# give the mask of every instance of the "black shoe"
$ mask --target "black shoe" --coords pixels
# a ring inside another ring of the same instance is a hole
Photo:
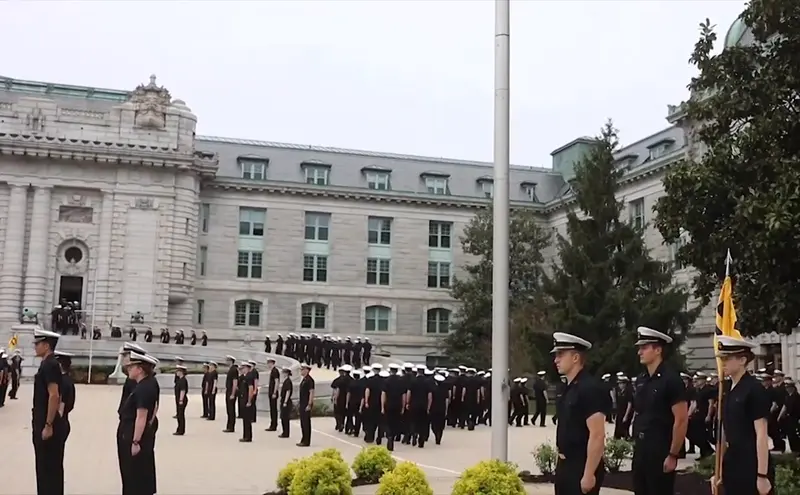
[[[243,439],[239,439],[239,442],[244,443],[248,443],[252,442],[252,439],[247,439],[241,438]]]
[[[296,446],[301,447],[308,447],[311,445],[307,443],[299,442],[301,443],[297,443]]]
[[[284,435],[285,434],[282,434],[278,435],[278,438],[289,438],[289,435],[288,434]]]
[[[209,421],[215,421],[215,418],[213,417],[207,417],[209,418],[205,418]]]
[[[269,427],[271,428],[266,428],[265,431],[268,432],[273,432],[277,431],[277,428],[275,428]]]
[[[185,434],[182,432],[177,432],[177,431],[172,434],[175,436],[182,436]]]
[[[227,433],[232,433],[236,431],[232,429],[225,429],[223,430],[222,431],[222,432]]]

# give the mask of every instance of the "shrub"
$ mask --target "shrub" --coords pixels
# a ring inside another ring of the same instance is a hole
[[[799,473],[788,466],[777,466],[775,472],[775,485],[774,490],[776,494],[783,495],[795,495],[800,493],[800,473]]]
[[[279,489],[287,492],[297,472],[301,467],[302,463],[307,459],[292,459],[284,468],[279,471],[277,481],[276,479],[276,484]]]
[[[631,457],[633,453],[633,444],[627,440],[619,438],[607,437],[604,450],[604,460],[605,466],[608,472],[613,473],[619,472],[622,466],[623,462]]]
[[[355,458],[352,467],[353,471],[358,478],[370,483],[377,483],[385,473],[392,471],[396,466],[396,462],[387,448],[380,446],[372,446],[363,449]]]
[[[288,495],[352,495],[351,476],[349,466],[341,459],[341,455],[334,449],[328,449],[313,455],[301,462],[292,480],[288,490]],[[330,455],[331,451],[337,455]]]
[[[535,465],[543,475],[551,475],[555,473],[557,458],[557,450],[549,443],[545,443],[539,445],[533,453]]]
[[[380,483],[376,495],[433,495],[433,491],[428,483],[425,475],[414,463],[408,462],[403,462],[390,471],[386,472],[380,479]]]
[[[319,457],[326,458],[343,463],[345,462],[341,454],[337,449],[333,448],[328,448],[321,451],[315,453],[310,457],[314,458]]]
[[[312,406],[312,417],[328,417],[333,415],[333,411],[328,402],[324,402],[320,400],[321,401],[315,401]],[[294,404],[290,413],[290,419],[299,419],[299,410],[297,404]]]
[[[716,464],[716,454],[711,455],[706,457],[698,460],[694,463],[693,471],[697,473],[702,476],[710,479],[714,475]]]
[[[465,470],[456,482],[451,495],[525,495],[525,490],[523,484],[516,471],[516,465],[509,463],[505,463],[495,460],[483,461],[472,467]]]

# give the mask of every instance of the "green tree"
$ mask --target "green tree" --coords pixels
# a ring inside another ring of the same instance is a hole
[[[567,236],[557,236],[558,260],[553,262],[551,272],[543,277],[543,310],[551,328],[583,337],[594,343],[589,365],[596,372],[637,372],[640,368],[635,349],[636,328],[642,325],[671,332],[680,344],[697,314],[697,310],[686,311],[688,295],[672,283],[672,273],[667,265],[651,258],[643,239],[643,232],[620,219],[624,205],[615,198],[621,171],[615,167],[614,152],[618,145],[617,132],[609,122],[587,155],[575,167],[576,177],[572,185],[575,196],[576,208],[568,213]]]
[[[735,291],[740,329],[746,336],[773,331],[789,333],[800,321],[800,142],[800,2],[789,0],[752,0],[740,18],[751,30],[755,42],[748,46],[731,46],[717,55],[711,55],[717,38],[708,20],[701,25],[701,36],[690,59],[700,72],[689,84],[693,97],[685,104],[687,122],[692,125],[698,159],[681,163],[670,170],[664,182],[666,195],[657,203],[657,227],[668,241],[676,240],[684,231],[689,240],[678,252],[679,260],[698,269],[694,283],[695,295],[706,304],[712,300],[723,276],[726,251],[730,249],[734,259]]]
[[[466,277],[454,279],[451,295],[461,304],[454,320],[453,331],[443,342],[443,349],[454,362],[489,368],[491,361],[492,302],[493,213],[491,209],[484,209],[477,213],[467,226],[461,239],[462,251],[474,258],[474,262],[465,264]],[[543,359],[538,353],[535,334],[540,329],[535,325],[537,306],[532,304],[540,287],[544,261],[542,250],[549,244],[549,237],[541,226],[541,217],[531,210],[514,209],[511,213],[509,228],[509,267],[510,283],[509,287],[510,357],[512,371],[516,373],[531,371]]]

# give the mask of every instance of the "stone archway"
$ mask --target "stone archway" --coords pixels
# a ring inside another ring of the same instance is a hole
[[[54,305],[60,304],[64,300],[73,303],[77,301],[80,308],[85,308],[87,291],[90,256],[90,251],[85,242],[75,238],[64,241],[60,244],[56,252],[56,265],[54,299]]]

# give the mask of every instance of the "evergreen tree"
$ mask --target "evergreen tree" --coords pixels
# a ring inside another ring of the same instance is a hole
[[[754,0],[749,3],[736,25],[731,28],[730,45],[717,55],[712,55],[717,37],[709,20],[701,25],[701,36],[690,59],[700,72],[691,82],[692,97],[685,106],[687,122],[692,125],[698,159],[686,161],[671,168],[664,181],[665,194],[657,204],[657,226],[668,242],[676,239],[685,231],[688,241],[678,252],[678,260],[697,269],[694,287],[696,296],[706,304],[716,297],[725,271],[724,261],[729,248],[734,260],[733,271],[740,329],[745,336],[774,331],[788,334],[800,324],[800,257],[798,253],[800,225],[800,38],[800,2],[793,0]],[[745,26],[751,34],[744,38],[752,44],[737,47]]]
[[[643,232],[620,219],[624,206],[616,197],[621,170],[615,167],[614,153],[618,145],[617,133],[610,121],[603,129],[591,151],[575,167],[576,179],[571,183],[577,208],[568,213],[567,236],[557,236],[558,259],[553,262],[551,273],[543,277],[543,310],[552,329],[582,336],[593,343],[589,367],[599,373],[621,371],[634,374],[641,370],[634,345],[637,326],[648,326],[674,335],[677,348],[699,310],[686,311],[688,295],[672,283],[672,273],[667,265],[651,258],[643,239]]]
[[[488,368],[491,363],[492,299],[493,214],[491,208],[480,211],[468,224],[461,239],[463,252],[474,257],[475,261],[464,266],[466,277],[454,279],[451,295],[461,303],[453,324],[453,330],[443,342],[443,349],[450,359],[456,363]],[[532,370],[543,358],[537,354],[536,338],[537,306],[532,304],[539,290],[544,260],[542,251],[548,244],[548,236],[540,226],[541,220],[533,210],[512,210],[509,228],[510,246],[509,272],[510,278],[509,300],[511,363],[513,372],[519,373]]]

